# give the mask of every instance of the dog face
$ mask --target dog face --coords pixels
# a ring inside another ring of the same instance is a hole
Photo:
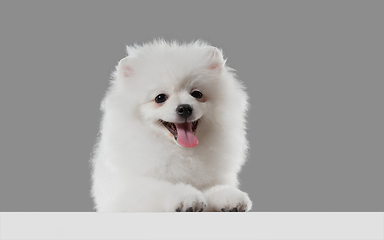
[[[219,82],[224,67],[225,61],[220,50],[210,46],[196,44],[188,47],[181,45],[176,46],[158,43],[137,48],[128,49],[129,56],[121,60],[117,68],[117,80],[121,82],[135,103],[131,105],[137,106],[138,117],[142,123],[150,127],[153,132],[184,147],[190,148],[198,145],[198,138],[199,126],[217,117],[217,113],[223,109],[220,103],[222,93]]]
[[[192,84],[187,81],[184,85],[177,88],[169,88],[163,91],[159,90],[157,95],[152,100],[150,103],[142,105],[141,110],[142,114],[147,118],[148,122],[152,124],[156,131],[160,131],[173,138],[180,145],[184,147],[195,147],[198,143],[197,137],[195,136],[198,125],[204,115],[206,116],[209,109],[209,103],[206,98],[210,98],[204,94],[205,91],[198,89]]]

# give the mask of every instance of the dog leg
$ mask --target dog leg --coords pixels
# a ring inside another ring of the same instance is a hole
[[[208,207],[203,211],[211,211],[216,212],[220,211],[227,212],[243,212],[248,211],[252,208],[252,203],[247,193],[243,192],[236,188],[232,186],[224,185],[218,185],[204,191],[204,194],[207,200]]]
[[[109,201],[107,201],[97,207],[97,211],[104,212],[186,212],[194,212],[203,211],[207,204],[203,193],[190,185],[181,183],[175,184],[169,182],[156,179],[139,177],[141,178],[133,178],[125,188],[111,193],[109,196]]]

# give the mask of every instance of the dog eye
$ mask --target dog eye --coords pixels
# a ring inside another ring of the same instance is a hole
[[[194,97],[197,98],[202,98],[203,94],[199,91],[194,91],[190,94]]]
[[[158,94],[160,95],[156,96],[155,101],[157,103],[161,103],[165,102],[168,98],[165,94]]]

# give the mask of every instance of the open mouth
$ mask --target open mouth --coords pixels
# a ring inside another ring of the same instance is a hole
[[[198,140],[194,134],[195,134],[199,120],[193,121],[194,122],[174,123],[168,122],[161,120],[159,120],[169,131],[173,135],[175,139],[181,146],[186,147],[194,147],[198,144]]]

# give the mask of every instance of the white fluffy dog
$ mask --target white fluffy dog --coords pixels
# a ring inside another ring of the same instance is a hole
[[[236,78],[232,70],[226,66],[221,50],[200,41],[187,44],[169,43],[162,40],[158,40],[139,46],[127,47],[128,56],[121,60],[112,76],[111,84],[102,103],[103,115],[99,138],[92,161],[93,170],[92,177],[92,193],[96,210],[101,212],[182,211],[192,212],[199,211],[250,211],[252,203],[247,194],[239,190],[237,175],[245,161],[248,143],[246,137],[245,115],[247,108],[247,95],[242,84]]]

